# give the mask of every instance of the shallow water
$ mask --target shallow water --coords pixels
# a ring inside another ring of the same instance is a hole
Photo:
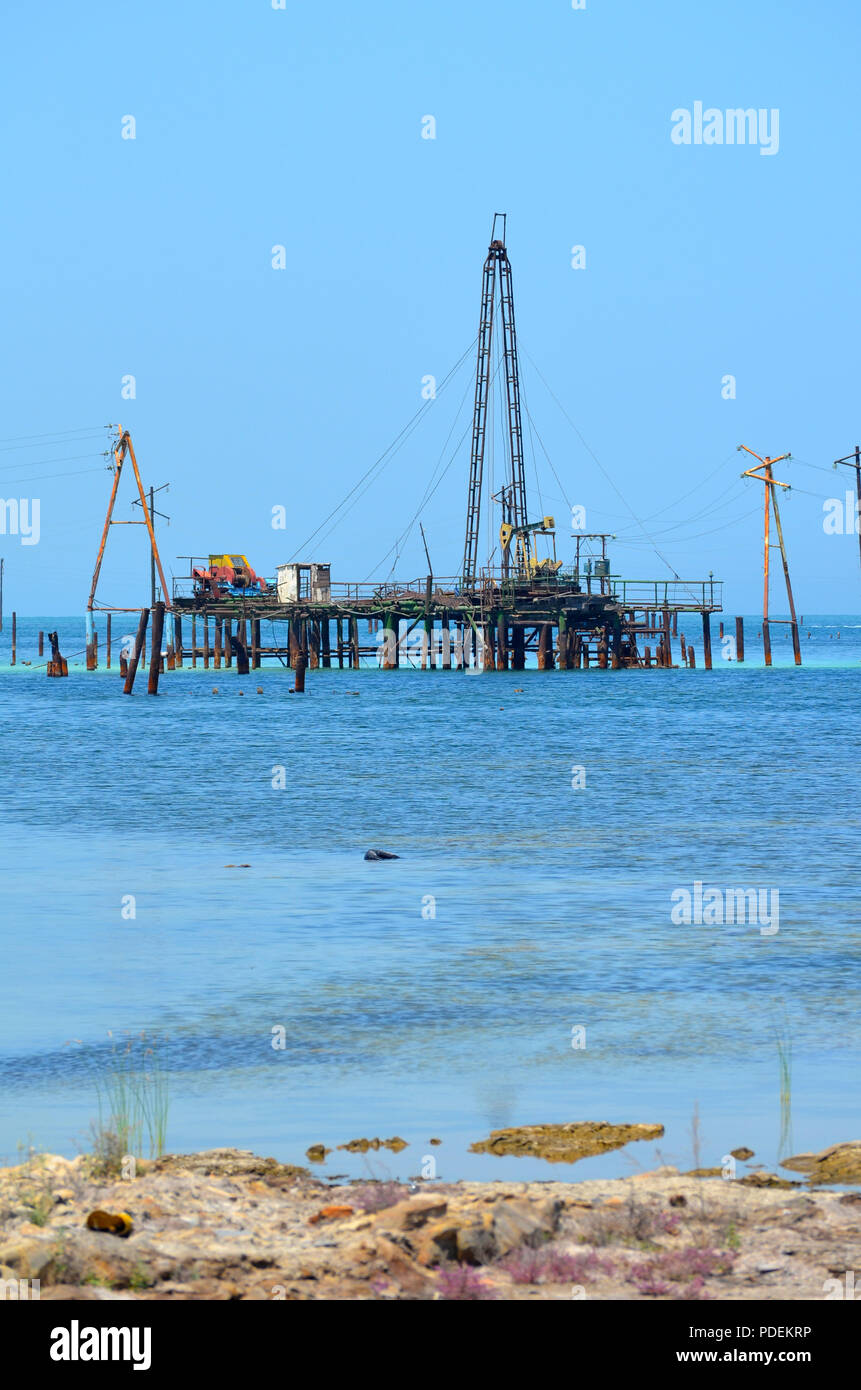
[[[122,696],[117,671],[83,672],[81,620],[20,620],[17,667],[9,668],[9,614],[0,642],[0,769],[2,776],[3,1005],[0,1026],[0,1160],[14,1161],[20,1142],[70,1154],[85,1146],[113,1044],[144,1030],[170,1075],[169,1148],[236,1145],[302,1163],[308,1144],[400,1134],[410,1145],[402,1154],[332,1155],[322,1171],[399,1178],[420,1172],[430,1154],[439,1177],[558,1177],[624,1173],[665,1161],[693,1167],[692,1116],[700,1114],[699,1164],[713,1166],[742,1143],[770,1167],[780,1156],[859,1136],[857,1086],[859,1057],[858,700],[861,693],[861,618],[807,618],[799,672],[780,628],[774,642],[777,670],[764,671],[749,619],[745,666],[722,662],[715,623],[715,671],[505,673],[309,671],[305,697],[287,695],[293,673],[185,670],[165,675],[160,698]],[[572,1166],[468,1154],[468,1144],[503,1125],[576,1119],[663,1122],[665,1138]],[[671,893],[694,884],[779,890],[779,930],[671,922]],[[35,653],[35,631],[58,625],[71,678],[47,681]],[[777,1039],[791,1042],[791,1113],[782,1101]],[[369,845],[399,853],[397,862],[365,863]],[[573,766],[585,768],[586,788],[571,788]],[[571,1046],[576,1025],[585,1027],[585,1049]],[[700,659],[699,623],[686,624]],[[130,894],[136,917],[121,915]]]

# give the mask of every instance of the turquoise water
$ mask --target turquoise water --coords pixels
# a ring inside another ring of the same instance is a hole
[[[3,958],[0,1030],[0,1161],[14,1161],[19,1142],[71,1154],[86,1145],[112,1043],[145,1030],[170,1074],[169,1148],[238,1145],[301,1163],[308,1144],[399,1134],[410,1144],[402,1154],[332,1155],[322,1172],[409,1177],[431,1153],[440,1178],[598,1176],[669,1162],[693,1166],[692,1115],[700,1114],[702,1165],[718,1165],[730,1148],[748,1144],[762,1161],[860,1136],[857,1091],[859,1068],[858,698],[861,693],[861,618],[805,618],[802,670],[795,671],[783,630],[774,638],[776,670],[764,671],[749,619],[745,666],[720,661],[715,623],[715,671],[517,673],[309,671],[305,697],[287,695],[293,674],[276,667],[240,679],[233,670],[167,673],[160,698],[122,696],[118,672],[84,673],[80,619],[58,621],[71,678],[50,681],[36,664],[35,633],[58,620],[20,620],[17,667],[9,668],[9,613],[0,642]],[[571,1167],[469,1154],[469,1143],[504,1125],[576,1119],[663,1122],[665,1138]],[[752,925],[673,925],[670,894],[693,883],[779,890],[779,932],[768,936]],[[791,1115],[781,1103],[777,1037],[792,1041]],[[399,861],[365,863],[370,845],[399,853]],[[586,1048],[571,1048],[573,1027],[586,1028]],[[573,766],[585,768],[586,788],[571,788]],[[686,624],[700,659],[699,623]],[[283,1051],[271,1046],[276,1027],[285,1029]],[[130,894],[136,917],[121,915]]]

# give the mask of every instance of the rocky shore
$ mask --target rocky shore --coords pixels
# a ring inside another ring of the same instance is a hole
[[[839,1291],[861,1281],[861,1193],[831,1190],[820,1184],[858,1179],[826,1175],[861,1157],[861,1145],[840,1145],[822,1155],[804,1155],[793,1180],[758,1172],[734,1180],[686,1175],[668,1167],[622,1179],[560,1182],[357,1183],[335,1187],[308,1171],[231,1148],[137,1163],[133,1179],[97,1177],[91,1158],[42,1155],[0,1172],[0,1274],[8,1296],[25,1297],[35,1279],[41,1300],[254,1299],[382,1299],[817,1300],[855,1295]]]

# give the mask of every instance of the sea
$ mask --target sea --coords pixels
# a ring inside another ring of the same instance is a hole
[[[698,617],[679,623],[697,648],[697,670],[479,672],[361,669],[308,671],[305,694],[292,694],[293,673],[277,663],[250,674],[190,667],[163,675],[158,697],[147,696],[145,671],[127,697],[114,662],[87,674],[82,618],[18,618],[16,665],[11,666],[9,612],[0,635],[2,1006],[0,1010],[0,1163],[13,1164],[34,1150],[73,1155],[88,1149],[118,1065],[134,1065],[137,1084],[163,1086],[168,1151],[235,1146],[301,1165],[311,1144],[331,1150],[315,1172],[353,1179],[552,1179],[626,1175],[660,1166],[721,1167],[740,1145],[771,1172],[788,1155],[859,1137],[861,832],[858,804],[861,617],[804,615],[801,669],[794,668],[787,627],[773,628],[774,667],[764,669],[758,619],[747,617],[745,663],[714,633],[714,670],[703,670]],[[571,1164],[471,1151],[496,1128],[583,1120],[663,1125],[664,1136]],[[70,678],[48,680],[36,633],[57,629]],[[339,1144],[398,1137],[407,1147],[352,1153]],[[738,922],[738,890],[759,918]],[[370,847],[399,858],[369,863]]]

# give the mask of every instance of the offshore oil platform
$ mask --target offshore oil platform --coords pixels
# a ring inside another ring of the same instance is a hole
[[[710,615],[722,612],[722,583],[713,579],[630,580],[611,573],[606,534],[573,531],[575,553],[570,564],[557,557],[555,517],[528,518],[520,380],[511,265],[505,242],[505,216],[497,213],[483,269],[463,554],[459,574],[441,577],[429,572],[412,580],[361,583],[333,580],[330,563],[311,560],[282,564],[271,579],[256,573],[244,554],[222,553],[190,558],[189,574],[166,585],[156,541],[152,492],[147,500],[128,431],[121,431],[113,447],[114,481],[88,602],[87,667],[96,668],[99,642],[92,619],[98,611],[142,613],[135,649],[125,664],[133,679],[139,658],[144,659],[148,610],[101,609],[96,600],[98,580],[123,465],[130,458],[152,549],[152,632],[149,688],[161,669],[193,665],[236,667],[241,674],[273,659],[296,670],[296,689],[303,689],[305,668],[340,666],[355,669],[369,657],[385,671],[407,664],[424,669],[523,670],[533,654],[539,670],[695,666],[694,648],[681,636],[677,659],[674,647],[680,615],[700,615],[703,666],[712,667]],[[491,385],[497,372],[502,382],[506,480],[490,502],[498,507],[498,544],[485,565],[478,559]],[[766,524],[770,503],[779,519],[769,458],[751,473],[766,483]],[[795,615],[785,562],[796,659],[800,661]],[[743,628],[736,618],[736,660],[744,660]],[[767,605],[763,637],[769,637]]]

